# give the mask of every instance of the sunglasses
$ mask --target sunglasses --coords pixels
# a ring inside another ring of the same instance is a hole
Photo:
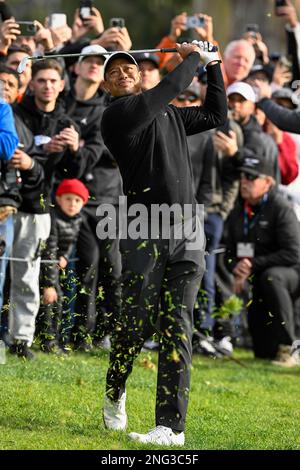
[[[182,95],[184,94],[177,96],[177,100],[181,102],[185,101],[194,102],[198,100],[198,98],[196,96],[192,95]]]
[[[258,178],[260,177],[264,177],[264,175],[262,175],[258,174],[258,175],[242,172],[240,174],[240,178],[244,178],[249,181],[254,181]]]

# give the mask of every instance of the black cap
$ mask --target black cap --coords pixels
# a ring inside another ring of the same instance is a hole
[[[241,164],[238,169],[241,172],[247,173],[253,175],[259,176],[260,175],[265,175],[274,177],[274,166],[268,157],[253,152],[249,149],[246,149]]]
[[[138,64],[143,61],[147,61],[151,62],[156,66],[154,67],[159,68],[159,64],[160,60],[158,56],[156,54],[152,53],[152,54],[148,52],[144,52],[144,53],[133,54],[133,56]]]
[[[269,66],[271,65],[255,64],[251,69],[249,73],[248,77],[252,77],[254,75],[258,73],[264,73],[266,77],[270,84],[272,82],[273,72],[273,67]]]

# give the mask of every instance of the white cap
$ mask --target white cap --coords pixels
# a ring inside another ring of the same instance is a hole
[[[96,44],[95,44],[84,47],[81,51],[81,54],[85,54],[83,55],[81,55],[78,60],[79,64],[85,57],[85,55],[95,55],[97,56],[101,55],[104,61],[109,57],[107,53],[107,50],[101,46]]]
[[[239,94],[245,98],[245,99],[253,102],[254,104],[256,101],[256,97],[255,93],[253,89],[249,84],[242,82],[235,82],[229,86],[226,91],[227,96],[228,96],[235,93]]]
[[[106,60],[104,64],[104,66],[103,73],[105,78],[105,74],[110,63],[114,60],[118,58],[124,58],[126,59],[137,66],[139,68],[137,62],[133,56],[127,52],[119,51],[121,52],[116,52],[110,55]]]

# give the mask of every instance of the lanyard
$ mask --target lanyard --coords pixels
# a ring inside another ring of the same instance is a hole
[[[259,205],[257,212],[255,214],[252,218],[251,214],[253,214],[251,206],[250,206],[245,203],[244,206],[244,225],[243,229],[244,235],[246,238],[248,236],[249,232],[255,225],[257,221],[260,214],[260,212],[263,206],[264,206],[268,199],[268,193],[265,193]],[[251,209],[251,213],[250,212]]]

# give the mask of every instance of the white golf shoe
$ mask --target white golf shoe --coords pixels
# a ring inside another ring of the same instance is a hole
[[[185,441],[184,431],[178,434],[174,433],[171,428],[159,425],[157,426],[146,434],[141,434],[133,432],[128,435],[131,439],[145,444],[154,444],[168,446],[183,446]]]
[[[119,400],[115,401],[110,400],[106,395],[104,399],[103,412],[103,418],[104,424],[106,428],[111,430],[120,431],[125,430],[127,426],[126,401],[126,390],[122,395]]]

